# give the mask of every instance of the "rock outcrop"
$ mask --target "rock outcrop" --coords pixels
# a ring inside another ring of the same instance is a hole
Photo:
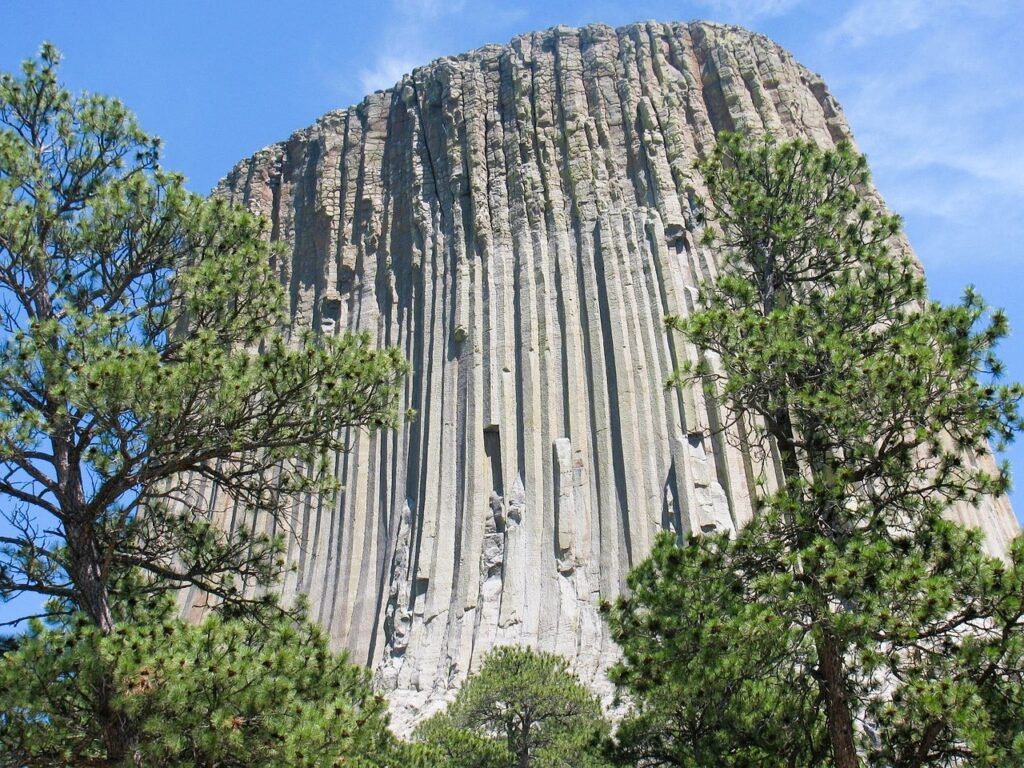
[[[715,23],[646,23],[623,27],[556,28],[436,62],[238,164],[219,191],[264,215],[291,253],[277,266],[290,294],[293,325],[334,333],[357,328],[401,349],[416,369],[406,385],[404,405],[419,414],[394,433],[353,433],[336,466],[345,490],[334,502],[312,498],[289,512],[288,553],[296,568],[283,589],[308,595],[316,619],[391,691],[397,729],[439,706],[494,645],[525,642],[571,657],[584,680],[607,692],[602,671],[616,654],[596,605],[619,592],[629,567],[645,556],[657,532],[733,528],[751,517],[754,479],[776,475],[744,447],[744,435],[704,436],[721,421],[718,408],[699,391],[665,390],[670,371],[697,351],[665,332],[662,316],[690,312],[698,283],[716,272],[716,254],[698,245],[693,207],[704,186],[692,166],[724,128],[806,137],[826,146],[851,135],[840,108],[822,82],[769,39]],[[1018,528],[1005,500],[959,513],[985,530],[996,548]]]

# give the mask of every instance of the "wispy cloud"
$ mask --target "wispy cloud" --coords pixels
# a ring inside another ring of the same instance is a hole
[[[966,12],[976,18],[996,19],[1015,9],[1019,12],[1019,0],[909,0],[862,0],[853,4],[831,32],[832,38],[840,38],[852,45],[858,46],[883,38],[893,37],[934,26],[943,25],[951,16]]]
[[[372,60],[358,72],[358,80],[364,91],[369,92],[393,86],[406,74],[438,55],[434,41],[436,37],[433,33],[439,25],[450,23],[452,18],[466,11],[467,0],[392,0],[388,22],[379,32],[382,43]]]
[[[941,0],[866,0],[854,4],[831,33],[832,38],[840,38],[851,45],[860,45],[878,38],[897,35],[916,30],[929,21],[936,14],[938,7],[958,4],[956,0],[952,3]]]
[[[954,227],[973,220],[981,227],[1000,210],[1024,206],[1024,136],[1015,128],[1024,123],[1024,89],[1015,46],[995,43],[1012,32],[1019,13],[1009,2],[972,3],[959,0],[860,0],[825,37],[825,46],[838,46],[849,63],[835,83],[862,148],[868,151],[888,201],[896,210],[941,218]]]
[[[396,4],[398,12],[412,16],[425,17],[437,17],[462,11],[466,5],[466,0],[398,0]]]
[[[410,72],[419,64],[423,63],[421,59],[412,57],[387,53],[379,55],[371,67],[359,69],[358,78],[362,91],[367,93],[392,87],[401,80],[402,76]]]
[[[784,15],[801,5],[805,0],[698,0],[699,4],[708,9],[718,17],[729,20],[748,22]]]

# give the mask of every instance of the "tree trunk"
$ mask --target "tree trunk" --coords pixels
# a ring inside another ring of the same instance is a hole
[[[833,754],[833,763],[836,768],[858,768],[859,764],[854,737],[853,720],[846,689],[844,663],[837,639],[827,626],[817,643],[819,682],[825,700],[828,732]]]
[[[114,624],[102,550],[94,531],[93,524],[82,502],[74,513],[68,514],[68,521],[65,527],[69,554],[68,572],[80,597],[78,607],[87,614],[103,636],[107,636],[114,630]],[[117,685],[111,668],[101,664],[91,684],[94,692],[93,712],[102,737],[107,760],[110,765],[140,764],[137,754],[129,764],[126,759],[134,750],[134,730],[129,717],[115,702]],[[81,495],[80,488],[71,487],[69,496]],[[73,479],[75,474],[73,467],[70,474]]]
[[[827,728],[833,755],[834,768],[860,768],[854,736],[853,719],[847,694],[844,662],[838,640],[827,623],[822,628],[822,638],[816,642],[819,682],[826,704]],[[795,431],[785,396],[773,416],[775,423],[774,436],[780,451],[784,477],[799,478],[801,469],[795,446]],[[770,246],[765,246],[760,288],[763,316],[767,317],[775,309],[775,263]],[[809,543],[791,520],[796,539],[794,543],[798,549]],[[802,565],[799,561],[795,567],[802,573]],[[812,456],[811,465],[816,464]]]
[[[87,614],[104,635],[108,634],[113,630],[114,624],[106,581],[102,572],[103,558],[99,545],[91,530],[91,521],[81,520],[78,515],[70,514],[66,529],[69,558],[69,575],[81,597],[79,608]]]
[[[98,687],[93,709],[100,729],[108,763],[114,766],[125,765],[125,759],[132,750],[131,726],[126,715],[113,705],[114,689],[114,681],[109,669],[104,668],[99,673],[103,678],[97,681]],[[135,759],[131,764],[137,764],[139,760]]]
[[[942,719],[938,719],[931,724],[926,730],[919,743],[914,755],[905,764],[906,768],[921,768],[923,767],[933,745],[945,726],[945,721]]]
[[[524,720],[523,724],[518,757],[518,768],[529,768],[530,764],[530,746],[529,733],[531,724],[529,720]]]
[[[818,659],[818,680],[826,705],[827,726],[835,768],[858,768],[859,764],[854,737],[853,718],[846,688],[846,672],[840,643],[828,624],[819,617],[814,617],[813,621],[821,627],[822,637],[815,643]],[[780,449],[784,474],[787,478],[800,476],[800,464],[794,446],[794,431],[788,409],[783,407],[774,416],[777,426],[776,439]],[[789,521],[794,529],[795,538],[794,545],[799,549],[809,544],[804,531],[798,529],[794,521]],[[798,573],[803,571],[802,564],[797,561],[796,568]],[[811,463],[816,464],[812,457]]]
[[[88,521],[77,518],[85,524],[69,524],[66,528],[69,551],[69,573],[81,598],[79,606],[90,618],[104,637],[113,632],[114,624],[106,581],[103,577],[101,551]],[[107,760],[110,765],[123,765],[127,756],[131,753],[133,742],[131,723],[126,715],[114,702],[116,694],[116,683],[111,669],[101,665],[92,684],[94,692],[93,712],[101,733]]]

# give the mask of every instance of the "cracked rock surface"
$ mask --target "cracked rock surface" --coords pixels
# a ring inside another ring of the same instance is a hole
[[[284,585],[285,595],[308,594],[314,616],[389,692],[399,733],[442,706],[491,647],[524,642],[571,658],[584,681],[609,696],[604,671],[617,654],[596,606],[621,591],[627,570],[646,555],[657,532],[728,530],[750,519],[755,478],[777,478],[737,434],[706,438],[722,414],[699,390],[665,390],[666,377],[697,350],[665,332],[662,317],[692,311],[698,282],[716,274],[716,253],[701,246],[693,208],[705,185],[692,166],[724,129],[806,137],[826,146],[851,136],[841,110],[823,82],[770,40],[737,28],[707,23],[643,23],[616,29],[558,27],[431,63],[351,108],[327,114],[314,125],[236,165],[217,191],[268,217],[272,237],[287,243],[291,254],[276,266],[289,292],[293,325],[333,333],[356,328],[402,350],[416,370],[406,383],[403,405],[419,414],[392,433],[350,435],[351,450],[335,460],[344,492],[333,502],[312,498],[288,511],[288,557],[297,566]],[[956,514],[986,531],[991,548],[1000,549],[1018,528],[1007,500],[992,500]]]

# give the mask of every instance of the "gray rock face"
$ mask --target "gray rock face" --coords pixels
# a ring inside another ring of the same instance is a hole
[[[402,349],[415,368],[403,397],[419,416],[391,434],[351,434],[351,451],[336,457],[344,492],[333,503],[314,498],[290,511],[289,556],[297,567],[283,590],[309,595],[315,618],[390,690],[398,731],[442,705],[490,647],[525,642],[572,658],[583,680],[608,693],[603,671],[617,653],[597,611],[598,599],[618,594],[630,567],[646,555],[657,532],[732,529],[751,517],[754,480],[777,477],[736,434],[712,440],[703,434],[720,421],[720,410],[699,391],[665,390],[669,372],[697,351],[664,331],[662,316],[691,312],[698,282],[716,273],[716,255],[699,245],[692,208],[704,185],[692,166],[724,128],[806,137],[826,146],[851,135],[839,107],[821,80],[764,37],[715,24],[647,24],[624,27],[557,28],[423,66],[389,90],[378,92],[238,164],[219,191],[269,218],[273,237],[290,245],[290,256],[277,266],[290,293],[293,324],[332,333],[358,328]],[[1005,500],[957,513],[986,530],[995,549],[1016,532],[1018,526]]]

